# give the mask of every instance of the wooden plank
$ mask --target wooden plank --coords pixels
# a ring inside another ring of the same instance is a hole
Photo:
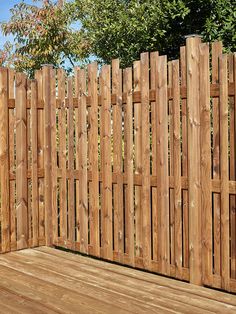
[[[92,247],[92,254],[96,256],[100,256],[99,233],[99,183],[98,160],[98,100],[97,96],[98,90],[97,74],[98,70],[97,63],[95,62],[88,65],[88,94],[91,98],[91,104],[90,117],[91,121],[90,128],[90,140],[89,144],[91,148],[91,162],[90,169],[91,167],[92,176],[90,188],[90,204],[91,206],[89,215],[90,227],[90,243]]]
[[[66,242],[67,238],[67,199],[66,168],[66,123],[66,119],[65,96],[65,73],[63,69],[58,69],[58,97],[62,100],[61,107],[59,118],[59,132],[60,136],[59,141],[60,139],[59,148],[59,163],[62,170],[62,175],[60,185],[60,235]]]
[[[40,169],[44,168],[44,149],[43,151],[44,143],[44,110],[37,110],[38,128],[38,166]],[[43,239],[45,236],[45,221],[44,223],[45,217],[44,195],[44,177],[43,179],[42,177],[38,179],[38,183],[39,205],[39,238]],[[38,102],[42,101],[43,92],[42,75],[42,70],[37,70],[35,73],[35,79],[37,80],[38,96]]]
[[[52,188],[52,240],[55,245],[57,243],[58,233],[58,221],[57,188],[57,145],[56,122],[56,72],[53,68],[50,73],[50,96],[51,118],[51,166]]]
[[[235,222],[234,229],[235,229],[234,236],[232,236],[231,240],[232,246],[234,246],[231,252],[232,252],[233,257],[232,259],[232,263],[234,263],[235,267],[235,276],[232,275],[234,275],[233,272],[234,269],[231,270],[231,276],[234,278],[236,278],[236,242],[236,222]],[[234,68],[233,72],[234,88],[236,92],[236,55],[234,52],[233,62],[233,66]],[[235,131],[236,129],[236,94],[235,92],[234,99],[234,115]],[[235,148],[235,141],[233,145],[234,149],[234,156],[236,155]],[[235,220],[233,220],[236,221],[236,213],[235,215]],[[236,140],[236,136],[235,135],[234,140]],[[236,178],[236,172],[235,174],[235,180]],[[236,197],[235,195],[234,197]],[[235,201],[236,203],[236,200]]]
[[[15,126],[16,122],[15,113],[15,109],[10,109],[9,112],[9,152],[10,172],[15,172]],[[10,233],[11,243],[15,243],[16,245],[16,211],[15,194],[16,190],[15,185],[15,179],[14,181],[10,181]],[[9,92],[9,98],[14,98],[15,96],[15,73],[13,69],[8,69],[9,83],[8,94]]]
[[[38,121],[37,112],[38,92],[37,81],[33,80],[31,83],[31,119],[32,117],[31,124],[31,128],[32,150],[32,215],[33,237],[33,246],[38,246],[39,230],[39,206],[38,183]]]
[[[51,86],[52,70],[52,66],[43,66],[43,90],[44,112],[44,158],[45,180],[45,233],[46,245],[52,245],[52,176],[51,172],[52,166],[52,149],[51,132],[52,128],[51,123]]]
[[[79,116],[78,109],[79,108],[75,108],[75,154],[75,165],[76,169],[79,169]],[[79,182],[80,181],[76,180],[76,190],[75,194],[76,198],[76,206],[75,213],[76,219],[75,217],[76,223],[75,221],[76,235],[76,240],[79,241],[80,241],[79,222],[79,203],[78,199],[79,191]],[[79,76],[78,77],[79,67],[77,67],[74,69],[75,81],[75,96],[77,107],[78,107],[78,97],[79,99],[78,88],[79,84],[78,80]]]
[[[188,195],[188,191],[182,189],[182,200],[183,222],[183,266],[189,267],[189,216]],[[187,162],[188,158],[187,141],[187,100],[182,98],[182,113],[181,111],[182,129],[182,176],[188,176]],[[181,80],[181,87],[186,86],[187,84],[186,58],[186,47],[182,47],[180,48]]]
[[[86,100],[85,95],[86,97],[86,75],[85,70],[80,70],[78,74],[79,74],[78,82],[79,82],[78,90],[79,92],[79,100],[78,98],[79,104],[79,168],[81,172],[79,183],[79,204],[80,238],[80,251],[84,253],[88,253],[88,191],[87,168],[87,119]]]
[[[73,80],[71,76],[69,79],[68,77],[68,96],[69,102],[68,123],[68,167],[69,171],[74,169],[74,118],[73,97]],[[74,199],[75,195],[74,190],[74,178],[72,174],[72,176],[68,182],[68,238],[71,242],[75,241],[75,206]]]
[[[141,198],[142,220],[142,229],[143,251],[144,267],[147,268],[150,266],[151,256],[151,224],[150,183],[150,132],[149,109],[149,53],[142,53],[141,56],[141,106],[141,114],[142,118],[141,123],[142,150],[141,154],[142,166],[142,187]]]
[[[126,116],[126,123],[124,126],[127,142],[127,161],[125,171],[127,174],[127,201],[125,210],[126,216],[125,215],[126,229],[126,252],[130,259],[130,264],[134,266],[134,199],[133,168],[133,113],[132,90],[132,68],[128,68],[124,70],[124,89],[127,93],[128,97],[127,99]]]
[[[135,129],[134,138],[135,162],[135,174],[141,175],[142,171],[142,118],[141,113],[142,115],[142,110],[141,103],[135,103],[134,106],[134,131]],[[142,225],[141,197],[141,188],[136,186],[135,185],[134,191],[135,189],[135,256],[140,258],[143,254]],[[135,61],[133,66],[134,76],[134,92],[140,91],[141,81],[140,75],[141,69],[140,61]]]
[[[175,248],[175,259],[176,273],[176,277],[182,279],[182,211],[181,188],[181,142],[180,131],[181,133],[180,124],[180,88],[179,81],[180,83],[179,74],[179,60],[172,61],[172,73],[173,95],[173,101],[172,105],[173,115],[173,164],[174,186],[174,214]]]
[[[16,108],[16,197],[17,209],[16,207],[17,215],[17,249],[22,249],[28,247],[28,195],[27,170],[27,144],[26,105],[26,75],[21,73],[16,73],[16,98],[18,102],[18,106]]]
[[[187,93],[188,121],[188,171],[189,193],[189,235],[190,257],[190,282],[196,284],[201,285],[202,281],[201,256],[201,203],[200,166],[200,117],[199,94],[199,45],[201,41],[199,37],[188,37],[186,43],[187,67]]]
[[[0,139],[0,170],[1,192],[1,248],[2,252],[6,252],[10,251],[10,196],[9,173],[9,135],[8,112],[8,88],[9,84],[8,77],[8,70],[5,68],[0,68],[0,122],[1,120],[0,130],[1,134]]]
[[[212,285],[212,273],[213,269],[212,260],[212,213],[212,206],[211,183],[211,131],[210,108],[210,79],[209,56],[209,45],[204,43],[205,44],[200,44],[200,75],[201,79],[200,90],[200,116],[201,131],[200,129],[201,137],[201,179],[202,201],[202,222],[203,226],[202,239],[203,247],[202,245],[203,263],[203,280],[204,284],[208,285]]]
[[[103,182],[102,189],[102,243],[103,257],[107,259],[113,259],[112,247],[113,249],[112,234],[112,183],[111,160],[111,109],[110,76],[110,66],[103,66],[101,72],[101,89],[102,105],[101,122],[102,126],[101,131],[102,157],[102,166],[101,166]]]
[[[219,57],[219,69],[220,91],[220,168],[221,190],[221,254],[222,276],[222,289],[229,290],[230,269],[229,252],[230,251],[229,244],[229,188],[228,184],[229,176],[228,153],[228,95],[227,91],[228,85],[228,78],[227,55],[225,54]]]
[[[220,275],[221,271],[220,256],[221,256],[220,241],[220,198],[220,194],[213,194],[213,211],[214,219],[213,217],[214,224],[213,228],[214,238],[214,274]],[[213,166],[213,179],[220,179],[220,169],[219,162],[220,164],[219,147],[220,143],[219,142],[219,100],[220,99],[216,98],[212,100],[213,112]],[[212,42],[212,83],[219,83],[219,57],[222,53],[222,42]]]
[[[123,180],[122,176],[123,172],[122,147],[122,76],[121,71],[119,67],[119,61],[120,60],[116,59],[112,61],[112,93],[117,95],[116,98],[116,103],[113,107],[113,131],[115,135],[113,139],[113,171],[118,174],[118,180],[117,184],[113,186],[114,200],[114,250],[122,254],[124,253],[124,222],[123,199]]]
[[[230,195],[230,205],[229,203],[230,209],[230,251],[231,259],[230,270],[231,278],[236,278],[236,214],[235,210],[236,204],[236,200],[235,195]],[[235,108],[235,101],[234,97],[229,97],[229,109],[230,121],[229,125],[230,131],[229,130],[230,150],[230,158],[229,163],[230,161],[229,167],[230,173],[229,180],[235,180],[235,143],[235,115],[236,117]],[[229,83],[234,83],[234,55],[229,53],[228,58],[229,79]]]
[[[174,191],[173,189],[169,189],[169,209],[170,239],[169,237],[170,243],[170,263],[175,266],[175,206]],[[168,141],[169,139],[168,148],[168,163],[169,175],[173,177],[174,167],[174,151],[173,153],[174,147],[173,148],[174,143],[173,124],[173,99],[172,99],[168,101],[168,117],[169,123],[168,128],[169,136]],[[168,70],[167,68],[168,74],[168,88],[171,88],[173,91],[173,65],[171,61],[167,62]]]
[[[157,261],[158,255],[158,214],[157,209],[158,211],[157,202],[157,188],[152,188],[151,192],[152,198],[152,259]],[[151,102],[151,132],[152,136],[151,145],[152,149],[151,154],[152,175],[156,175],[157,171],[156,169],[157,161],[157,116],[156,112],[157,102]],[[157,67],[159,52],[151,52],[150,55],[150,80],[151,78],[150,84],[151,89],[155,89],[156,85],[157,73]]]
[[[157,119],[157,186],[159,186],[157,197],[157,201],[159,205],[159,223],[158,227],[159,231],[159,237],[160,245],[159,256],[161,271],[162,274],[170,274],[170,250],[169,243],[170,245],[169,230],[169,190],[168,167],[168,111],[167,88],[167,56],[161,56],[158,63],[157,74],[158,78],[157,83],[156,90],[158,94]]]

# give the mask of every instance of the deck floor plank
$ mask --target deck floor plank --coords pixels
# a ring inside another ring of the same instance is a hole
[[[151,313],[236,313],[236,296],[214,290],[196,286],[156,275],[109,263],[47,247],[43,247],[13,252],[0,255],[0,313],[93,313]]]

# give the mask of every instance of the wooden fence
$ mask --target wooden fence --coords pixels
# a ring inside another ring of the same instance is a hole
[[[200,37],[189,37],[186,42],[186,47],[180,47],[180,60],[167,61],[167,56],[159,56],[158,52],[142,53],[140,61],[134,62],[133,67],[121,70],[119,66],[119,60],[113,60],[112,67],[104,65],[98,73],[97,63],[90,64],[87,69],[75,69],[74,77],[67,78],[64,71],[45,66],[35,73],[35,80],[28,80],[25,75],[6,68],[0,68],[0,163],[1,195],[1,252],[43,245],[53,245],[65,247],[87,254],[163,274],[200,285],[205,285],[236,292],[236,166],[235,162],[236,148],[236,54],[222,54],[222,42],[202,43]]]

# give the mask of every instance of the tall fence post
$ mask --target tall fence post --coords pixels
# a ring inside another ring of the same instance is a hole
[[[16,201],[17,223],[17,249],[28,248],[29,229],[28,212],[28,193],[27,170],[27,111],[26,107],[27,97],[27,84],[26,75],[22,73],[16,73],[16,97],[17,101],[16,110]]]
[[[53,69],[51,65],[44,65],[43,68],[43,91],[44,113],[44,161],[45,183],[45,231],[46,245],[48,246],[52,245],[52,174],[51,176],[52,169],[52,165],[51,132],[51,100],[51,74]]]
[[[187,63],[187,88],[188,130],[188,178],[189,200],[189,230],[190,274],[190,282],[194,284],[201,285],[202,283],[202,260],[201,256],[202,252],[201,248],[202,244],[201,233],[201,189],[200,180],[201,176],[200,159],[200,113],[199,90],[199,45],[201,41],[200,37],[196,36],[187,37],[186,43]]]
[[[9,139],[8,108],[8,70],[5,68],[0,68],[0,133],[0,172],[1,194],[1,230],[1,235],[2,243],[1,251],[4,252],[10,251],[10,201],[9,178]]]

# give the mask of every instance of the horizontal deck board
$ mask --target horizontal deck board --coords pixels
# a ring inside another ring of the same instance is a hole
[[[35,313],[136,313],[236,313],[236,296],[166,278],[94,259],[47,247],[29,249],[0,255],[0,313],[31,313],[33,308]],[[12,302],[4,302],[7,298]]]

